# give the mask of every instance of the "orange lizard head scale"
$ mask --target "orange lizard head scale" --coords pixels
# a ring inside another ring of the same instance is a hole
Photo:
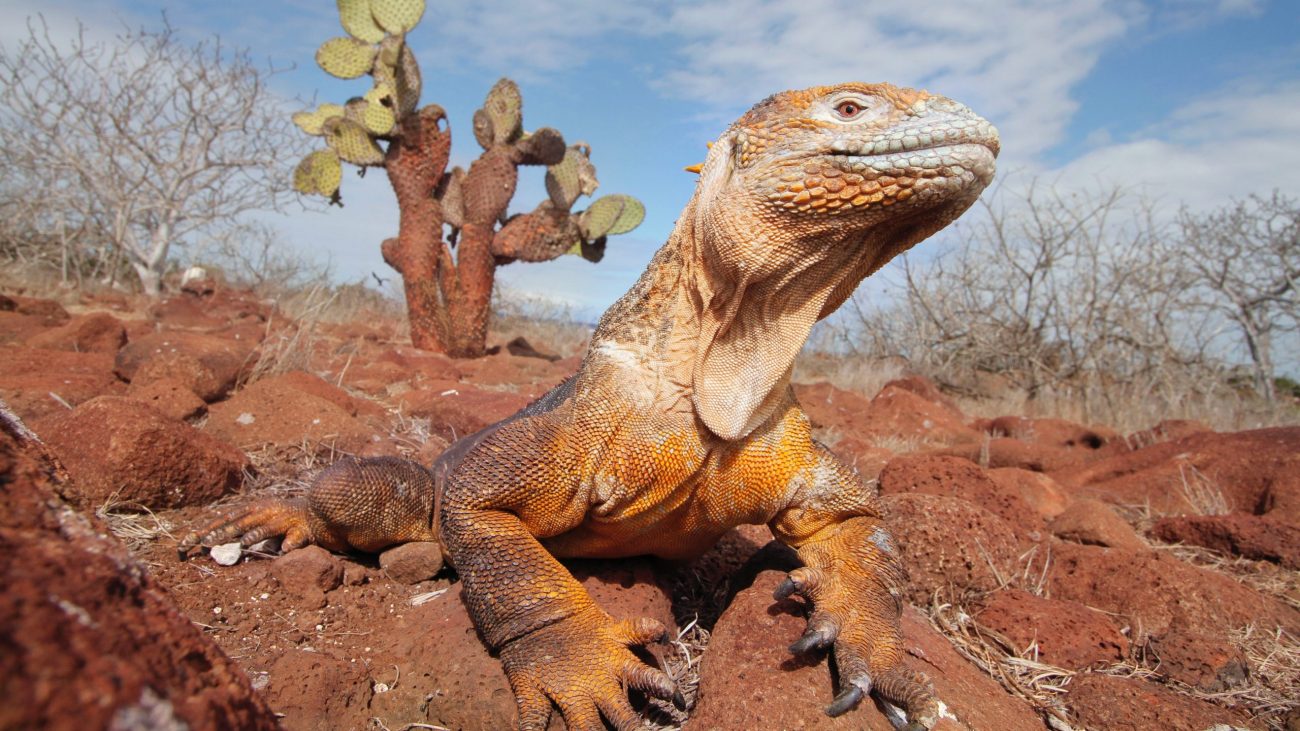
[[[965,106],[940,96],[885,84],[851,83],[779,93],[761,101],[729,128],[709,150],[692,204],[678,226],[691,238],[705,274],[699,299],[702,328],[693,384],[696,409],[713,433],[728,439],[745,435],[764,419],[812,325],[842,304],[861,280],[900,253],[941,229],[972,205],[992,179],[1000,144],[996,129]]]
[[[705,163],[701,184],[725,182],[740,186],[753,214],[769,221],[773,212],[788,216],[787,230],[801,229],[814,236],[827,229],[869,228],[879,221],[901,222],[929,218],[933,224],[909,233],[908,247],[947,224],[968,207],[992,178],[1000,145],[997,129],[963,105],[928,92],[880,84],[850,83],[775,94],[756,105],[725,132]],[[729,205],[735,205],[735,195],[727,195]]]

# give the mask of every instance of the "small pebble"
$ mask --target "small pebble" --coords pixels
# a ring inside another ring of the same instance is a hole
[[[216,546],[210,549],[210,555],[213,561],[218,564],[224,566],[232,566],[238,563],[242,554],[242,550],[239,542],[233,542]]]

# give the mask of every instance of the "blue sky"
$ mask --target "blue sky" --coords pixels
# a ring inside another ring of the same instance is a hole
[[[1000,168],[1025,181],[1036,176],[1066,188],[1123,183],[1172,210],[1182,203],[1198,210],[1276,188],[1300,196],[1300,2],[1285,0],[935,0],[924,3],[849,2],[844,0],[613,3],[596,0],[491,0],[473,4],[432,3],[410,39],[425,73],[424,103],[438,102],[450,112],[455,144],[452,161],[467,164],[477,152],[468,121],[489,87],[503,74],[518,80],[525,98],[525,127],[552,126],[592,146],[603,193],[630,193],[645,201],[648,215],[640,229],[611,241],[606,259],[597,266],[571,256],[543,264],[517,264],[501,269],[499,279],[513,289],[569,303],[582,318],[593,318],[629,286],[667,235],[695,180],[681,168],[702,158],[705,144],[756,100],[781,89],[848,80],[883,81],[923,87],[965,102],[999,126],[1004,140]],[[0,41],[9,45],[25,31],[22,18],[43,12],[55,36],[70,33],[79,19],[93,36],[109,37],[124,24],[157,26],[164,11],[174,27],[196,38],[215,34],[279,65],[297,64],[277,81],[284,96],[340,102],[365,90],[363,81],[338,82],[315,67],[312,54],[321,41],[343,33],[330,0],[189,0],[0,0]],[[391,274],[380,258],[378,243],[396,232],[396,209],[382,175],[344,179],[345,208],[280,217],[275,222],[291,245],[330,260],[341,280]],[[544,196],[539,169],[523,174],[514,208],[529,210]]]

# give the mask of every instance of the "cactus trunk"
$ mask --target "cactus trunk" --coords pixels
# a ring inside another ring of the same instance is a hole
[[[440,128],[441,114],[416,114],[404,120],[400,142],[390,145],[386,153],[385,168],[399,205],[399,237],[385,241],[383,252],[386,262],[400,273],[403,279],[412,342],[417,348],[440,352],[449,352],[447,336],[451,329],[445,303],[446,299],[440,291],[440,267],[446,245],[442,240],[443,217],[439,203],[433,198],[433,190],[445,171],[451,145],[450,132]]]

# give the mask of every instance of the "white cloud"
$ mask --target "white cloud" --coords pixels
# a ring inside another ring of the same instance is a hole
[[[1142,131],[1127,140],[1101,146],[1077,158],[1048,177],[1058,177],[1063,185],[1088,187],[1111,182],[1129,186],[1170,207],[1182,202],[1195,209],[1220,206],[1253,193],[1266,194],[1275,188],[1294,196],[1300,192],[1300,147],[1294,143],[1300,136],[1300,82],[1269,88],[1238,85],[1191,101],[1157,125]]]
[[[1077,104],[1070,98],[1070,88],[1087,76],[1106,44],[1119,38],[1129,26],[1128,16],[1104,0],[1007,1],[999,3],[972,3],[965,0],[933,0],[922,9],[915,5],[816,0],[796,4],[772,0],[726,0],[718,3],[678,8],[672,15],[672,29],[688,41],[680,53],[681,66],[664,74],[660,90],[717,105],[749,104],[774,90],[851,80],[884,81],[927,88],[963,101],[1000,126],[1006,152],[1017,159],[1029,159],[1060,141]]]

